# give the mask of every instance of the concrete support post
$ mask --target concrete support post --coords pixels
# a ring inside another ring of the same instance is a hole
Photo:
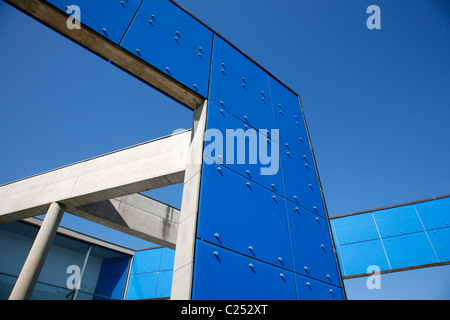
[[[64,212],[62,207],[54,201],[50,206],[30,251],[23,267],[14,287],[9,298],[11,300],[28,300],[32,294],[38,278],[43,266]]]
[[[207,109],[208,102],[206,101],[194,112],[193,127],[191,141],[188,153],[188,162],[186,168],[180,217],[178,225],[172,286],[171,297],[172,300],[190,300],[192,293],[195,244],[201,181],[201,175],[203,160],[203,151],[206,127]]]

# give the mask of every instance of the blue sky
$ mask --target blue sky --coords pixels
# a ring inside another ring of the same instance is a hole
[[[442,195],[450,193],[450,130],[450,4],[447,0],[369,1],[230,0],[226,1],[178,0],[180,4],[263,66],[300,95],[312,140],[329,214],[331,216]],[[0,53],[1,137],[0,180],[1,184],[169,134],[176,128],[190,128],[192,112],[0,1],[0,37],[2,41]],[[148,193],[179,208],[181,202],[181,184],[165,190],[156,190]],[[377,4],[381,10],[381,30],[369,30],[366,26],[367,6]],[[66,225],[77,228],[81,222],[65,216]]]

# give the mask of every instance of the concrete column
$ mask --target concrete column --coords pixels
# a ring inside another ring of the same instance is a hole
[[[13,289],[9,298],[11,300],[28,300],[32,294],[38,278],[43,266],[49,250],[64,212],[62,207],[54,201],[50,206],[26,260],[24,265]]]
[[[171,300],[190,300],[192,293],[194,258],[199,201],[201,182],[201,175],[203,160],[203,150],[206,126],[207,110],[207,99],[194,113],[193,126],[191,141],[188,153],[188,162],[186,168],[180,216],[178,226],[175,255],[171,295]]]

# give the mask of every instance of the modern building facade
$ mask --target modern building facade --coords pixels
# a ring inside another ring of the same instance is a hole
[[[380,268],[392,270],[412,263],[394,262],[396,255],[389,250],[387,242],[397,243],[404,231],[407,238],[425,236],[430,240],[430,226],[425,227],[420,210],[414,205],[422,227],[400,213],[397,218],[382,218],[378,212],[357,216],[372,221],[359,229],[354,215],[333,220],[334,233],[333,237],[313,150],[299,95],[221,36],[170,0],[87,1],[75,0],[69,4],[63,0],[7,0],[12,5],[194,111],[192,129],[0,186],[0,218],[6,243],[14,238],[20,257],[16,258],[11,251],[15,246],[4,246],[4,255],[15,258],[2,260],[5,294],[10,290],[10,299],[63,297],[69,299],[279,299],[293,300],[324,299],[340,300],[347,298],[342,277],[362,273],[366,262],[356,259],[362,264],[354,268],[350,260],[361,254],[376,254]],[[167,248],[136,251],[58,229],[59,222],[65,211],[161,245]],[[140,192],[178,183],[184,183],[182,206],[179,210],[144,196]],[[417,246],[422,244],[430,264],[441,263],[442,258],[439,247],[447,235],[447,227],[440,225],[435,244],[429,241],[435,256],[429,255],[428,244],[415,238]],[[35,220],[24,220],[48,212],[38,232]],[[81,278],[80,288],[70,289],[76,276],[78,266]],[[396,229],[402,223],[415,225],[416,230]],[[59,265],[65,273],[55,274],[50,266]],[[84,17],[76,23],[76,12],[81,9]],[[413,263],[424,264],[423,257]],[[369,241],[374,245],[365,252]],[[381,226],[386,221],[386,234]],[[366,227],[375,232],[367,234]],[[355,230],[346,235],[347,228]]]
[[[169,299],[173,269],[174,250],[162,247],[149,248],[137,251],[78,232],[64,227],[59,227],[36,285],[30,299],[35,300],[127,300],[150,299]],[[8,299],[34,240],[42,223],[42,219],[34,218],[0,225],[0,300]],[[79,288],[76,286],[79,280]]]

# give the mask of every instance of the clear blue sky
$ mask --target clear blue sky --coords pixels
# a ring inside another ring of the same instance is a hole
[[[310,132],[330,216],[442,195],[450,193],[450,107],[450,2],[446,0],[373,0],[369,1],[231,0],[226,1],[178,0],[180,4],[234,44],[300,94]],[[190,128],[192,112],[19,12],[0,1],[0,84],[1,102],[0,149],[0,184],[5,183],[171,133],[176,128]],[[179,207],[181,203],[181,184],[165,190],[156,190],[148,194]],[[367,6],[375,4],[381,8],[381,30],[370,30],[366,28]],[[73,228],[80,222],[65,217],[66,223]]]

